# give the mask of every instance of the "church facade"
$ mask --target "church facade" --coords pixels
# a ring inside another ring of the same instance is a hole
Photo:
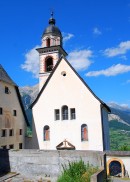
[[[55,26],[55,20],[52,15],[49,21],[49,26],[45,30],[42,36],[42,47],[37,49],[39,53],[40,62],[39,85],[39,93],[36,99],[32,105],[32,110],[33,118],[32,125],[33,131],[32,144],[33,142],[32,148],[48,150],[96,150],[100,151],[109,150],[109,137],[108,114],[110,111],[109,107],[102,101],[97,97],[85,82],[78,74],[66,58],[67,54],[62,46],[62,35],[58,27]]]

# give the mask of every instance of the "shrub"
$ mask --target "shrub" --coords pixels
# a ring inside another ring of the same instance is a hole
[[[98,171],[98,168],[91,165],[90,166],[88,162],[86,171],[82,176],[82,181],[85,182],[90,182],[90,179],[92,175]]]
[[[59,177],[57,181],[58,182],[89,182],[90,180],[91,175],[95,173],[96,171],[97,173],[98,168],[94,167],[93,166],[88,164],[86,166],[84,162],[85,161],[80,160],[79,162],[69,162],[68,165],[62,165],[63,169],[62,175],[60,176]]]
[[[130,151],[130,147],[125,144],[119,147],[119,151]]]

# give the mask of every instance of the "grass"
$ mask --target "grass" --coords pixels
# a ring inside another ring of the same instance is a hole
[[[90,166],[88,162],[87,166],[84,162],[85,161],[80,160],[79,162],[69,162],[68,165],[63,165],[62,168],[63,166],[63,171],[61,175],[58,179],[57,182],[90,182],[91,175],[97,172],[98,170],[98,168],[91,165]]]

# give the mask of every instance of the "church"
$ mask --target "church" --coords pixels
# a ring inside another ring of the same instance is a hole
[[[102,151],[110,149],[109,142],[109,138],[108,113],[111,113],[110,109],[103,101],[98,98],[76,71],[72,66],[67,59],[67,54],[63,47],[63,38],[60,29],[56,26],[56,22],[52,13],[49,21],[49,25],[45,29],[42,36],[42,47],[37,49],[39,56],[39,93],[37,97],[31,106],[32,110],[32,148],[46,150],[91,150]]]

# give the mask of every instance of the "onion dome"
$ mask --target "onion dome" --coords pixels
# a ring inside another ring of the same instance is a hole
[[[53,11],[51,14],[51,18],[49,20],[49,25],[44,31],[42,37],[43,37],[50,34],[51,35],[55,36],[59,36],[62,37],[61,31],[60,31],[58,27],[55,26],[56,21],[55,20],[53,17]]]

